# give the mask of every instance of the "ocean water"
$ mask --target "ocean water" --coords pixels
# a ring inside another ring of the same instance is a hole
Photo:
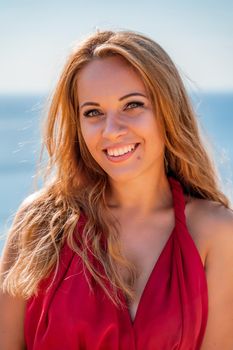
[[[0,196],[1,200],[0,205],[0,234],[5,235],[12,221],[14,214],[21,202],[27,195],[33,191],[33,183],[36,166],[41,145],[41,122],[45,115],[46,96],[2,96],[0,98]],[[222,188],[232,201],[233,195],[233,174],[232,176],[233,167],[233,92],[231,93],[206,93],[191,95],[194,107],[195,108],[203,139],[211,155],[215,160],[220,175],[222,180]],[[4,239],[0,239],[0,254],[4,243]]]

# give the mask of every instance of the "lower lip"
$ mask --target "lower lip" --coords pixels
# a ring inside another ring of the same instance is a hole
[[[140,144],[136,144],[135,148],[131,151],[123,155],[115,156],[111,156],[106,153],[106,151],[103,152],[106,154],[106,155],[109,161],[110,160],[112,162],[116,162],[114,163],[120,162],[126,160],[132,156],[135,152],[139,145]]]

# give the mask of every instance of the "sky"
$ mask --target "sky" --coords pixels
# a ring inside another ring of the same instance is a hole
[[[114,30],[123,29],[135,30],[149,36],[160,44],[169,54],[177,66],[187,87],[191,89],[221,91],[233,91],[233,0],[191,0],[164,1],[148,0],[114,0],[83,0],[43,0],[39,1],[25,0],[0,0],[0,94],[26,93],[31,94],[48,92],[54,87],[65,62],[74,45],[97,29],[110,29]]]

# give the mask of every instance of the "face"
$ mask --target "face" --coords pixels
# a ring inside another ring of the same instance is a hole
[[[163,167],[164,148],[164,144],[149,97],[146,91],[144,84],[139,75],[122,57],[110,57],[93,60],[84,67],[79,74],[78,85],[79,114],[81,130],[84,140],[88,149],[92,156],[102,169],[108,174],[110,181],[128,181],[146,174],[153,176]]]

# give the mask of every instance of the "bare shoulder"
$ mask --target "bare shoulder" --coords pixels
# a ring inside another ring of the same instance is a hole
[[[198,218],[201,219],[202,223],[211,223],[211,222],[215,224],[217,223],[222,224],[231,223],[233,219],[233,213],[232,209],[227,208],[221,204],[220,203],[209,200],[195,198],[191,198],[187,203],[188,210],[192,216],[196,219]]]
[[[216,246],[223,245],[232,242],[233,238],[233,211],[214,201],[193,198],[186,204],[186,219],[188,228],[195,242],[200,245],[201,250],[205,251],[206,255]]]
[[[22,208],[29,205],[33,203],[38,199],[44,194],[44,189],[40,189],[30,194],[26,197],[25,197],[20,206],[20,208]]]
[[[205,269],[208,288],[208,317],[207,326],[201,350],[216,350],[220,349],[229,350],[233,349],[233,272],[232,268],[233,256],[233,213],[231,209],[226,208],[222,205],[211,201],[198,199],[193,199],[186,205],[187,221],[187,225],[200,252],[204,252],[205,258]]]
[[[213,265],[214,259],[219,260],[220,257],[225,260],[227,256],[233,259],[233,209],[227,208],[220,204],[212,201],[199,199],[194,199],[189,203],[187,218],[188,224],[192,233],[196,239],[202,240],[206,250],[207,256],[206,266],[208,269],[212,263]]]
[[[10,259],[6,259],[6,257],[8,258],[13,254],[14,256],[14,252],[11,252],[12,250],[12,246],[8,243],[11,241],[12,235],[12,230],[22,218],[25,214],[30,206],[34,203],[35,203],[37,199],[41,197],[43,193],[43,189],[36,191],[33,193],[24,198],[24,199],[19,206],[14,216],[14,218],[11,226],[8,231],[8,233],[6,237],[6,241],[3,250],[2,257],[0,257],[0,266],[2,270],[4,263]]]

